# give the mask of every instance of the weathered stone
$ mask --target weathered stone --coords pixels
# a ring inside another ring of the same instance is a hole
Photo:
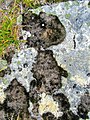
[[[53,96],[54,100],[58,102],[59,106],[59,108],[60,110],[65,112],[65,111],[69,110],[70,106],[69,102],[66,96],[62,93],[58,93],[54,95]]]
[[[22,25],[26,26],[22,28],[25,29],[23,30],[30,31],[31,35],[31,37],[28,37],[27,42],[28,45],[31,46],[40,48],[42,46],[44,48],[46,48],[52,45],[56,45],[62,42],[62,40],[63,42],[66,35],[66,32],[64,27],[60,21],[57,16],[53,15],[47,15],[46,13],[42,12],[41,11],[39,15],[37,15],[35,14],[30,12],[23,14],[23,20]]]
[[[6,120],[5,117],[5,112],[2,108],[2,110],[0,110],[0,120]]]
[[[4,77],[5,74],[9,74],[10,76],[11,72],[11,70],[8,66],[5,70],[0,71],[0,77]]]
[[[48,112],[46,114],[45,112],[42,116],[43,120],[57,120],[57,119],[52,113]]]
[[[23,86],[15,79],[14,79],[5,91],[6,96],[6,100],[5,100],[7,105],[6,110],[5,110],[7,118],[11,118],[13,114],[13,118],[17,118],[18,114],[19,116],[22,120],[30,120],[30,116],[28,111],[29,103],[29,99],[28,94]]]
[[[79,120],[79,117],[73,113],[71,112],[73,111],[68,111],[64,112],[65,113],[61,116],[63,117],[59,117],[58,120]]]
[[[88,111],[86,107],[85,109],[85,105],[84,107],[81,103],[78,107],[78,114],[80,117],[80,118],[84,119],[88,119],[89,118],[88,115]]]
[[[46,92],[50,94],[58,90],[61,86],[61,78],[63,69],[60,68],[57,64],[57,63],[54,58],[53,55],[52,51],[48,50],[44,51],[40,51],[37,57],[37,61],[33,66],[32,72],[34,73],[34,78],[36,78],[36,85],[38,90],[42,92]],[[63,75],[64,77],[64,74]]]
[[[81,118],[86,119],[88,118],[88,113],[90,110],[90,94],[89,93],[85,94],[85,95],[81,97],[81,102],[78,107],[78,114]]]
[[[81,97],[81,104],[84,104],[82,105],[86,107],[89,112],[90,110],[90,94],[88,93],[89,94],[85,94],[85,95]]]

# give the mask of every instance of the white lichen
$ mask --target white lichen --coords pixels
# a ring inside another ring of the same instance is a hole
[[[37,55],[37,51],[33,48],[25,48],[21,50],[16,52],[13,57],[12,60],[11,64],[9,66],[11,70],[11,74],[9,75],[10,74],[5,74],[5,75],[4,77],[0,79],[1,82],[3,82],[3,78],[5,80],[5,84],[3,86],[4,89],[8,86],[13,79],[16,78],[18,81],[19,82],[25,87],[27,91],[29,91],[30,83],[30,81],[34,79],[33,77],[33,73],[31,72],[33,63],[34,63],[36,58],[35,58]],[[25,67],[24,65],[25,63]]]

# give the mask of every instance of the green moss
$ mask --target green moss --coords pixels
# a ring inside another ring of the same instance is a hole
[[[89,23],[88,21],[87,26],[90,26],[90,22]]]
[[[70,6],[69,2],[67,2],[66,1],[65,6],[67,10],[71,7]]]
[[[6,86],[8,83],[7,79],[3,79],[3,82]]]
[[[17,41],[18,36],[18,32],[17,17],[17,10],[19,10],[18,6],[14,3],[13,7],[9,10],[2,10],[0,11],[2,15],[1,17],[0,24],[0,56],[3,55],[8,47],[14,45],[16,47],[18,47],[19,43],[20,43],[18,39]]]
[[[4,2],[4,0],[0,0],[0,4]]]
[[[66,14],[65,17],[67,19],[69,19],[71,16],[71,14]]]
[[[51,3],[64,2],[69,1],[67,0],[22,0],[23,4],[24,4],[28,7],[32,8],[36,8],[47,3]]]
[[[22,3],[26,5],[28,7],[32,8],[36,8],[40,6],[40,1],[38,0],[22,0]]]

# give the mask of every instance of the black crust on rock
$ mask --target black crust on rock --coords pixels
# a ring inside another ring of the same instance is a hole
[[[86,107],[85,109],[85,105],[84,107],[81,103],[78,107],[78,112],[77,112],[80,117],[80,118],[84,119],[88,119],[89,118],[88,115],[88,111]]]
[[[53,52],[50,50],[46,50],[44,51],[39,51],[39,52],[36,58],[36,63],[33,64],[33,68],[32,69],[33,75],[36,80],[32,80],[30,84],[30,89],[29,94],[30,100],[33,104],[34,106],[33,111],[35,115],[38,113],[38,101],[42,100],[41,99],[40,94],[44,92],[45,93],[53,96],[54,100],[58,102],[59,104],[59,106],[60,110],[64,111],[65,109],[65,107],[67,107],[66,110],[69,109],[70,106],[67,97],[62,94],[60,94],[61,96],[61,101],[59,101],[60,96],[59,95],[58,93],[58,95],[54,95],[54,92],[58,91],[61,87],[61,76],[63,76],[67,77],[68,74],[67,71],[66,71],[60,67],[58,65],[54,57],[53,56]],[[57,119],[53,116],[55,115],[51,115],[52,113],[49,114],[49,112],[46,114],[49,116],[45,117],[46,113],[44,114],[43,115],[43,119],[51,120],[52,117],[54,119],[52,120],[56,120]]]
[[[82,105],[86,107],[89,112],[90,110],[90,94],[88,93],[86,94],[85,95],[81,97],[81,101]]]
[[[86,94],[85,95],[81,97],[81,102],[78,107],[78,114],[81,118],[86,119],[90,118],[88,117],[88,113],[90,110],[90,94],[88,93]]]
[[[43,120],[57,120],[57,119],[52,113],[48,112],[47,113],[43,113],[43,114],[42,116]]]
[[[59,108],[60,110],[64,112],[68,110],[69,110],[70,106],[69,102],[66,96],[62,93],[58,93],[53,95],[54,100],[58,102]]]
[[[36,77],[36,84],[37,88],[43,92],[45,92],[49,94],[51,94],[60,88],[61,88],[61,73],[63,73],[59,70],[61,69],[59,68],[55,59],[53,56],[53,52],[50,50],[46,50],[44,51],[40,51],[37,57],[37,58],[36,62],[37,61],[34,65],[33,63],[33,67],[32,72],[34,73],[33,75],[35,79]],[[45,88],[44,89],[44,90],[41,89]]]
[[[59,117],[58,120],[79,120],[79,117],[76,115],[71,111],[65,111],[63,115],[61,116],[63,117]]]
[[[42,12],[41,11],[39,15],[37,15],[35,14],[30,11],[30,12],[23,14],[23,21],[22,25],[24,25],[23,29],[27,31],[30,31],[31,35],[32,36],[27,39],[27,44],[30,46],[40,48],[42,46],[44,48],[46,48],[52,45],[56,45],[62,42],[66,36],[66,32],[64,27],[60,21],[57,16],[53,15],[47,15],[46,13]]]
[[[2,58],[5,60],[7,60],[7,63],[10,64],[12,60],[12,58],[15,53],[15,51],[13,50],[11,50],[5,54],[4,55]]]
[[[10,75],[11,74],[11,70],[10,67],[5,68],[7,69],[1,71],[0,73],[0,77],[4,77],[5,74],[9,74]]]
[[[25,88],[15,79],[13,79],[13,80],[5,91],[6,97],[6,101],[5,99],[4,104],[6,104],[6,106],[4,106],[6,117],[8,119],[12,117],[12,114],[15,120],[16,120],[17,116],[20,115],[20,118],[23,120],[28,119],[26,120],[30,120],[30,116],[28,111],[29,103],[29,97],[28,93],[27,93]]]

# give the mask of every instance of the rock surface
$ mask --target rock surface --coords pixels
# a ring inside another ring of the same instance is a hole
[[[18,119],[27,120],[31,120],[30,115],[28,110],[29,104],[29,98],[28,94],[23,86],[15,79],[13,80],[12,81],[6,90],[5,89],[6,98],[2,106],[2,110],[0,112],[2,115],[0,116],[4,116],[0,118],[2,119],[9,120],[9,119],[12,120],[10,119],[16,120],[18,116],[20,118]],[[3,117],[5,116],[5,118]]]
[[[27,40],[28,42],[26,43],[30,46],[29,47],[31,46],[40,48],[41,47],[46,48],[52,45],[56,45],[62,42],[62,40],[63,42],[66,35],[66,32],[64,27],[60,21],[59,20],[57,16],[51,15],[47,15],[46,13],[42,12],[41,11],[39,15],[37,15],[33,13],[29,12],[24,14],[23,15],[23,20],[22,25],[26,26],[23,29],[27,31],[30,31],[31,35],[31,37],[28,37]]]
[[[56,4],[49,6],[47,5],[37,9],[29,10],[22,15],[23,19],[23,28],[22,33],[25,35],[19,38],[27,40],[27,45],[24,45],[20,51],[15,51],[15,55],[6,56],[4,57],[7,61],[10,72],[6,71],[2,71],[0,79],[0,120],[7,120],[12,118],[16,120],[16,119],[27,120],[79,120],[86,120],[84,119],[90,120],[90,64],[89,60],[90,52],[89,53],[90,45],[89,33],[90,29],[90,10],[89,6],[90,2],[83,0],[81,1],[70,1],[63,3]]]

